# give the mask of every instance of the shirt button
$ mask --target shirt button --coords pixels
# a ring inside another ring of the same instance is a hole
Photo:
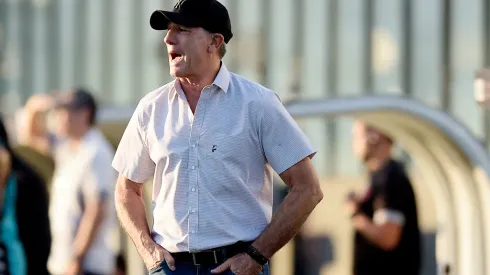
[[[194,144],[193,143],[192,148],[195,148],[196,146],[196,144]]]
[[[195,188],[190,189],[194,192],[195,190]]]
[[[191,169],[193,170],[197,167],[194,166],[192,166]]]
[[[191,212],[194,213],[196,212],[196,209],[192,209]]]
[[[191,233],[194,234],[196,233],[195,230],[192,230]]]

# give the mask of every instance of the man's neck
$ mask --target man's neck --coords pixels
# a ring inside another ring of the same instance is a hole
[[[70,146],[74,149],[77,149],[86,135],[90,131],[91,127],[84,127],[80,132],[70,137],[69,142],[70,142]]]
[[[219,61],[205,70],[204,69],[202,74],[187,77],[177,78],[186,96],[193,95],[198,95],[206,86],[211,85],[214,81],[220,69],[221,62]]]
[[[369,171],[371,172],[375,172],[380,170],[384,168],[391,159],[391,155],[387,154],[382,154],[384,155],[374,157],[370,159],[366,162],[366,165]]]

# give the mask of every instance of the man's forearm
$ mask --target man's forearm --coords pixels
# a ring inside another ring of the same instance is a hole
[[[132,190],[120,188],[116,190],[115,198],[116,202],[116,209],[118,217],[123,228],[133,242],[138,252],[143,259],[151,258],[155,248],[154,241],[152,240],[146,216],[144,201],[143,202],[142,194],[139,194]]]
[[[363,225],[356,228],[358,232],[371,242],[375,244],[376,245],[380,246],[382,242],[381,241],[383,236],[381,230],[378,229],[376,225],[375,225],[370,221],[366,218],[366,220],[367,221],[363,222]]]
[[[81,259],[84,257],[90,246],[95,238],[104,219],[105,213],[104,209],[106,204],[102,202],[96,202],[88,206],[85,212],[82,217],[77,233],[75,237],[74,246],[74,257]]]
[[[387,225],[378,225],[373,223],[370,218],[369,218],[363,214],[359,214],[353,217],[354,221],[354,228],[369,241],[380,248],[387,250],[393,249],[398,243],[398,239],[397,234],[387,228],[386,229]]]
[[[270,224],[256,240],[252,245],[263,254],[266,258],[270,259],[275,253],[292,239],[294,235],[298,233],[301,227],[315,207],[321,200],[323,196],[320,190],[304,191],[306,190],[296,190],[293,188],[286,197],[275,214],[273,216]]]
[[[25,114],[24,122],[26,125],[22,129],[19,140],[22,144],[29,146],[37,150],[42,153],[47,154],[50,152],[50,146],[47,129],[45,127],[45,119],[44,115],[43,110],[35,109],[26,109]]]

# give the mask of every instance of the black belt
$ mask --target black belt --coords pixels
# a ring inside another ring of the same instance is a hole
[[[197,266],[201,265],[206,266],[216,265],[222,263],[228,259],[236,255],[247,251],[247,249],[252,242],[243,242],[241,241],[234,244],[226,246],[198,252],[185,252],[171,253],[176,262],[184,262],[191,263]]]

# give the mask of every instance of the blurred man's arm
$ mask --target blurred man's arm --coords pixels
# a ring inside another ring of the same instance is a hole
[[[73,254],[72,270],[74,274],[81,266],[82,261],[91,246],[96,238],[103,223],[108,214],[107,212],[109,195],[112,186],[115,178],[113,170],[107,167],[107,160],[100,156],[96,156],[93,161],[90,169],[85,174],[85,180],[80,189],[79,203],[82,203],[83,214],[73,244]]]
[[[406,211],[409,211],[408,205],[413,198],[408,195],[411,193],[410,183],[403,179],[396,179],[397,183],[391,182],[386,183],[381,192],[373,199],[376,203],[372,220],[361,212],[353,216],[353,224],[355,229],[373,243],[382,249],[389,251],[394,249],[398,246],[406,220]]]
[[[84,258],[95,238],[104,220],[105,216],[106,203],[109,203],[104,199],[93,200],[93,199],[87,202],[73,244],[73,249],[72,260],[65,275],[77,275],[82,271]]]
[[[51,152],[51,142],[49,134],[47,130],[46,121],[46,113],[53,105],[53,98],[48,95],[35,95],[28,100],[24,108],[24,124],[21,128],[20,136],[20,140],[23,144],[31,147],[43,153],[47,154]]]
[[[88,203],[85,207],[84,213],[81,220],[75,239],[74,244],[74,257],[78,260],[82,260],[85,256],[92,243],[95,238],[100,227],[103,222],[106,215],[106,210],[105,212],[107,201],[102,199],[101,199],[99,200],[93,200]]]
[[[398,246],[401,236],[403,225],[403,218],[397,212],[389,213],[378,212],[379,217],[382,215],[390,215],[395,214],[390,218],[386,217],[379,219],[381,218],[370,220],[366,215],[362,214],[356,214],[353,218],[353,224],[355,229],[366,238],[381,249],[388,251],[392,250]]]

